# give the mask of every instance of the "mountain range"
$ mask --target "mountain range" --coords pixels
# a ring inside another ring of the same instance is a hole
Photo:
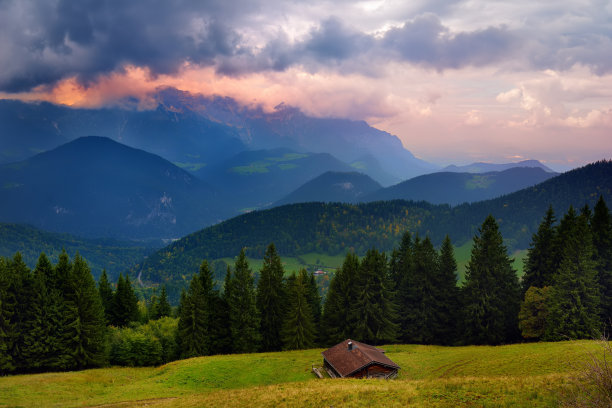
[[[24,161],[0,165],[0,186],[3,198],[0,202],[0,221],[26,223],[51,231],[72,233],[87,237],[109,237],[139,239],[154,239],[179,237],[232,215],[219,208],[217,194],[214,189],[196,177],[159,156],[126,146],[107,138],[97,137],[83,137],[46,152],[38,154]]]
[[[417,201],[422,200],[435,204],[444,204],[457,205],[466,202],[470,203],[490,199],[517,191],[527,187],[533,186],[557,175],[557,173],[544,171],[541,167],[515,167],[500,171],[492,171],[484,173],[468,173],[440,172],[419,176],[371,193],[362,201],[371,201],[400,199]]]
[[[435,245],[439,245],[448,233],[455,245],[461,245],[474,237],[486,216],[490,213],[496,218],[508,249],[526,249],[550,205],[560,219],[572,204],[577,209],[587,204],[592,207],[601,195],[607,203],[612,203],[612,161],[601,161],[557,176],[531,187],[494,199],[454,207],[402,200],[382,201],[363,204],[321,203],[316,202],[285,205],[267,210],[251,212],[231,219],[189,235],[156,252],[131,269],[131,273],[151,282],[183,280],[186,272],[195,273],[201,261],[236,256],[243,247],[251,257],[262,258],[268,244],[273,241],[279,253],[285,256],[297,256],[312,252],[333,255],[352,250],[361,254],[373,247],[383,250],[390,250],[396,246],[405,230],[421,236],[430,236]]]
[[[0,186],[4,197],[0,204],[0,222],[27,223],[45,230],[70,233],[85,237],[111,237],[121,239],[153,240],[174,239],[241,213],[285,203],[304,201],[324,201],[359,202],[396,199],[426,200],[435,203],[457,203],[487,198],[512,192],[552,176],[538,168],[519,168],[493,173],[479,174],[457,173],[436,173],[418,177],[384,189],[368,176],[351,171],[355,168],[326,153],[301,153],[285,148],[241,152],[216,164],[187,171],[159,156],[121,144],[109,138],[92,136],[80,138],[22,161],[0,165]]]
[[[519,162],[498,164],[494,163],[477,162],[467,165],[460,166],[456,165],[450,165],[439,171],[444,172],[454,172],[477,173],[497,172],[507,170],[516,167],[523,167],[540,168],[549,173],[554,173],[554,171],[537,160],[524,160]]]
[[[155,106],[149,110],[141,110],[131,101],[126,101],[123,107],[112,107],[97,109],[77,109],[45,103],[27,103],[9,100],[0,100],[0,132],[4,135],[0,142],[0,162],[18,161],[86,135],[100,135],[158,155],[190,170],[218,164],[245,150],[263,150],[283,148],[300,153],[328,153],[346,163],[370,163],[361,171],[371,169],[393,181],[398,181],[434,170],[438,167],[417,158],[404,148],[397,137],[374,128],[364,122],[342,119],[309,117],[298,109],[281,104],[270,113],[259,107],[247,107],[228,97],[196,95],[166,87],[154,95]]]

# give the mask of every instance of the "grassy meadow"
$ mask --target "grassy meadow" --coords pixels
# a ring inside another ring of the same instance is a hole
[[[600,345],[592,341],[573,341],[569,342],[522,344],[495,347],[487,346],[446,347],[439,346],[393,345],[385,347],[388,356],[403,368],[396,380],[349,380],[317,379],[311,372],[311,364],[322,364],[321,349],[275,353],[213,356],[177,361],[157,368],[109,368],[70,372],[0,377],[0,407],[30,407],[45,406],[70,407],[93,406],[121,407],[134,406],[160,407],[247,406],[277,407],[403,406],[426,407],[544,407],[555,406],[574,373],[590,352],[598,353]]]

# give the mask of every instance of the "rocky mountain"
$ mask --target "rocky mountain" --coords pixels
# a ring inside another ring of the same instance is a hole
[[[298,109],[281,104],[272,112],[265,111],[260,107],[247,107],[228,97],[208,97],[166,88],[153,95],[154,105],[143,110],[135,101],[125,101],[122,107],[95,109],[76,109],[44,103],[28,103],[6,100],[0,100],[0,133],[4,135],[0,143],[0,161],[18,161],[85,135],[99,135],[108,137],[125,144],[157,154],[189,170],[194,170],[219,163],[244,150],[255,150],[285,148],[301,153],[309,152],[330,154],[347,163],[359,161],[368,156],[373,157],[385,173],[399,180],[430,172],[437,167],[415,157],[404,148],[397,137],[374,128],[362,121],[332,118],[316,118],[307,116]]]
[[[126,146],[107,138],[99,137],[83,137],[23,161],[0,165],[0,188],[2,192],[0,203],[0,222],[27,223],[46,230],[72,233],[88,237],[109,237],[139,239],[177,238],[216,222],[230,214],[220,208],[216,191],[197,178],[159,156]]]
[[[356,172],[332,172],[330,171],[323,174],[306,183],[282,199],[276,202],[273,206],[303,202],[335,202],[356,203],[362,201],[362,199],[377,190],[381,189],[381,185],[368,176],[364,174]]]

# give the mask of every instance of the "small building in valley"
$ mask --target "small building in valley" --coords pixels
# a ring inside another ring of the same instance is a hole
[[[332,378],[382,378],[387,379],[394,378],[397,374],[400,367],[386,356],[384,350],[351,339],[347,339],[322,353],[324,360],[323,364],[325,369]]]

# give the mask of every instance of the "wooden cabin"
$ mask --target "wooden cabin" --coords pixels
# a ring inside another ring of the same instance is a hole
[[[400,367],[392,361],[384,354],[384,350],[354,340],[348,339],[321,353],[324,359],[323,363],[325,369],[332,378],[382,378],[387,379],[396,377]]]

